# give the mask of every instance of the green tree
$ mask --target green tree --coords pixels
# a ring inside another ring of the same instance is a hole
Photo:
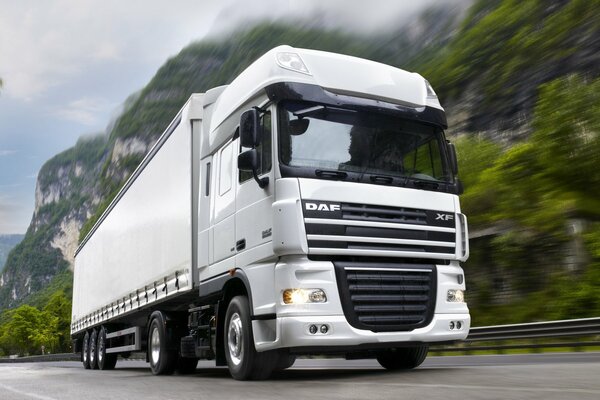
[[[70,350],[70,333],[71,313],[72,305],[71,300],[67,297],[63,291],[59,291],[54,293],[45,307],[44,307],[43,312],[47,313],[51,316],[57,318],[56,332],[54,332],[57,342],[57,348],[53,351],[62,351],[66,352]]]
[[[0,345],[4,350],[5,353],[31,354],[39,354],[41,351],[41,346],[45,346],[48,350],[54,351],[58,343],[56,332],[58,324],[58,318],[47,312],[41,311],[34,307],[28,305],[24,305],[12,310],[7,311],[7,321],[0,328]]]

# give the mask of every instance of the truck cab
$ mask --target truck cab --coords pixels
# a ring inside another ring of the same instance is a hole
[[[465,339],[471,322],[464,296],[465,282],[460,262],[468,258],[467,219],[460,211],[456,158],[453,146],[445,139],[446,116],[432,87],[420,75],[362,59],[323,52],[280,46],[265,54],[222,91],[205,121],[213,151],[210,190],[204,193],[210,200],[210,215],[199,234],[209,242],[208,257],[199,267],[200,299],[227,292],[228,284],[239,281],[242,295],[247,297],[253,345],[257,353],[277,351],[287,354],[336,353],[348,356],[371,355],[390,368],[421,363],[429,343]],[[227,341],[242,341],[241,331],[224,312],[220,319]],[[231,368],[236,349],[225,344],[225,359]]]

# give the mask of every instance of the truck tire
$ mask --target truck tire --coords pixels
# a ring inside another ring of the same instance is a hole
[[[189,358],[179,357],[177,361],[177,372],[182,375],[185,375],[194,373],[197,367],[198,362],[198,358]]]
[[[232,377],[237,380],[256,380],[267,379],[271,374],[278,360],[278,355],[276,351],[261,352],[257,352],[255,348],[252,329],[249,305],[248,300],[246,296],[236,296],[231,301],[228,306],[225,319],[224,332],[224,336],[225,354],[229,371]]]
[[[296,357],[297,356],[289,354],[287,351],[283,351],[278,354],[278,359],[275,365],[274,371],[282,371],[286,369],[291,367],[295,362],[296,361]]]
[[[148,338],[148,356],[150,363],[151,370],[154,375],[168,375],[173,373],[175,369],[177,360],[177,353],[171,349],[171,346],[169,342],[169,337],[164,319],[164,317],[159,313],[151,320]]]
[[[98,369],[98,349],[97,344],[98,330],[94,328],[90,336],[88,349],[89,349],[88,353],[89,363],[91,369]]]
[[[90,369],[91,367],[89,360],[89,350],[90,336],[89,332],[86,331],[86,332],[83,339],[82,348],[82,355],[81,357],[84,369]]]
[[[413,369],[419,366],[426,358],[428,351],[428,345],[422,345],[422,346],[403,348],[398,348],[388,349],[377,354],[376,357],[381,366],[389,370]]]
[[[117,362],[117,353],[106,353],[107,340],[106,337],[107,332],[104,326],[101,329],[97,339],[97,350],[98,368],[101,370],[110,370],[114,369]]]

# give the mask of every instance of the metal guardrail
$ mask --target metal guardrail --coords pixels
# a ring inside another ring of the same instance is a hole
[[[600,346],[600,323],[600,317],[594,318],[577,319],[493,326],[471,328],[466,340],[450,346],[431,346],[431,352],[467,352],[479,350],[492,350],[501,351],[507,349],[530,349],[560,347],[567,347],[574,348],[590,346]],[[44,361],[77,361],[81,357],[77,354],[69,353],[65,354],[59,354],[13,358],[0,358],[0,363],[37,362]],[[536,343],[535,340],[559,338],[584,338],[586,337],[595,339],[587,340]],[[513,343],[522,340],[529,340],[535,342],[525,343]],[[475,343],[482,343],[491,342],[492,344],[479,345]],[[498,342],[514,341],[504,345]]]
[[[600,335],[600,318],[586,318],[584,319],[577,319],[541,322],[504,325],[471,328],[469,335],[465,341],[451,346],[437,346],[431,349],[435,351],[459,351],[484,350],[525,349],[560,347],[569,347],[600,346],[600,340],[572,340],[556,342],[539,342],[543,339],[564,338],[582,338]],[[531,343],[516,343],[514,342],[528,339]],[[492,342],[492,344],[478,345],[482,342]],[[512,341],[514,343],[500,344],[508,341]]]

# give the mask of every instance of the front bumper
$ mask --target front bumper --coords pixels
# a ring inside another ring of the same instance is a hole
[[[458,263],[437,266],[437,292],[434,313],[430,323],[425,326],[405,331],[376,332],[366,329],[358,329],[351,325],[344,314],[336,282],[334,267],[331,262],[320,262],[299,258],[290,258],[277,263],[275,277],[275,285],[279,293],[276,309],[277,318],[269,320],[254,320],[253,327],[256,349],[262,351],[279,348],[326,348],[332,352],[343,352],[344,348],[358,346],[365,349],[381,347],[387,344],[393,347],[416,342],[427,343],[463,340],[468,336],[471,320],[466,303],[451,303],[446,300],[447,289],[464,289],[464,280],[458,285],[457,276],[462,276],[463,272]],[[287,305],[281,301],[281,292],[287,288],[322,288],[327,294],[328,299],[326,303],[320,304]],[[461,329],[456,328],[458,321]],[[454,321],[454,328],[450,327]]]

